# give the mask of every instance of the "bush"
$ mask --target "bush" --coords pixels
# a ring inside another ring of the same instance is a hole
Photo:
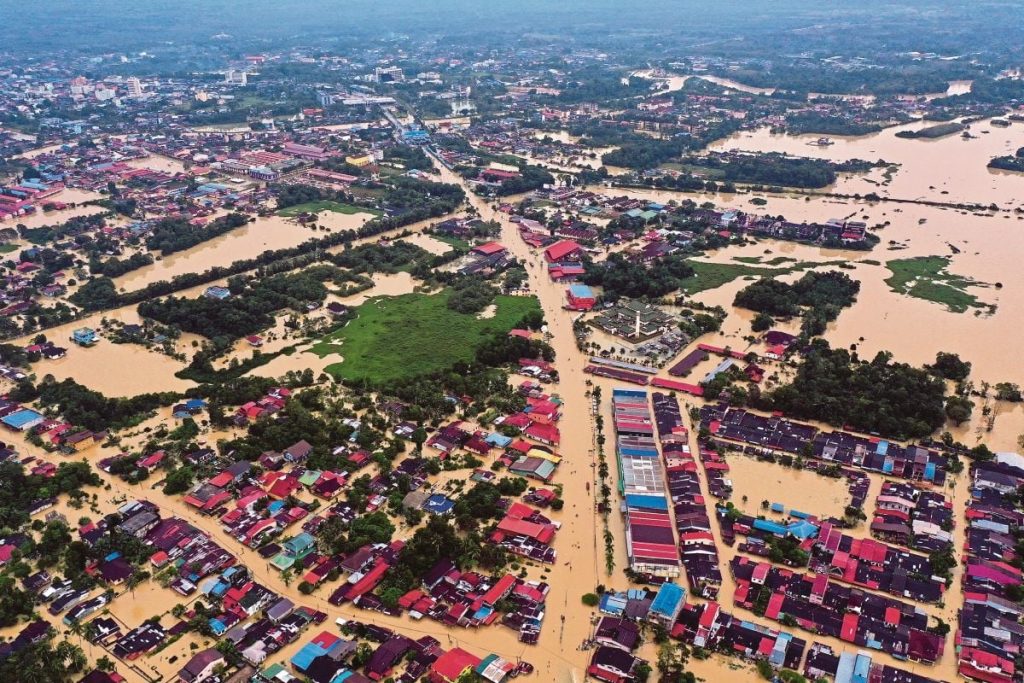
[[[599,596],[594,593],[587,593],[582,596],[581,601],[583,604],[589,607],[596,607],[599,603],[600,599]]]

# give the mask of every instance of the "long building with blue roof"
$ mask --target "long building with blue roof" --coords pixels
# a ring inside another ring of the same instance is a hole
[[[631,569],[636,572],[674,578],[680,574],[679,552],[674,532],[664,469],[653,434],[653,425],[645,391],[626,389],[614,389],[612,397],[613,419],[616,438],[616,460],[619,476],[619,488],[624,500],[623,510],[626,529],[626,545]]]

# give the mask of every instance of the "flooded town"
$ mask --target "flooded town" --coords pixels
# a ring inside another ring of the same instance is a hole
[[[615,1],[481,5],[465,0],[378,5],[286,0],[250,12],[243,3],[29,6],[0,27],[0,683],[506,683],[515,679],[545,683],[822,683],[1024,683],[1024,367],[1016,360],[1024,309],[1024,7],[1002,0],[931,0],[824,7],[804,0],[654,3],[642,12]]]

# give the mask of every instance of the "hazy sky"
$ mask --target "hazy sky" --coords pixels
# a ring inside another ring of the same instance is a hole
[[[29,0],[0,0],[0,50],[107,49],[114,51],[171,41],[201,42],[218,33],[228,33],[240,39],[265,38],[316,39],[328,36],[374,35],[384,37],[398,33],[432,33],[438,36],[469,33],[490,34],[502,42],[516,39],[526,32],[545,35],[587,34],[595,40],[640,32],[712,37],[747,35],[840,23],[870,32],[872,27],[904,23],[908,32],[913,32],[919,16],[943,17],[952,33],[972,21],[991,21],[994,30],[1020,30],[1021,0],[656,0],[379,0]]]

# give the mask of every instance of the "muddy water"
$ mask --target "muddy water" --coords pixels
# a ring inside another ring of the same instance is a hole
[[[831,190],[842,194],[871,193],[897,198],[953,203],[997,204],[1004,207],[1021,205],[1024,201],[1024,174],[990,171],[986,166],[992,157],[1013,153],[1024,144],[1024,126],[1012,125],[1007,128],[992,127],[987,120],[970,124],[970,131],[976,138],[966,140],[956,134],[933,140],[899,138],[896,133],[903,130],[918,130],[935,124],[930,122],[916,122],[887,129],[872,135],[853,137],[832,137],[834,144],[827,146],[813,145],[819,135],[773,135],[768,128],[739,133],[708,146],[713,151],[738,150],[758,152],[780,152],[792,155],[841,161],[857,158],[872,161],[880,159],[901,165],[889,185],[874,184],[882,181],[878,173],[850,175],[839,180]]]
[[[31,367],[39,379],[49,374],[58,380],[69,378],[108,396],[130,396],[153,391],[183,391],[194,384],[176,377],[174,373],[184,368],[183,364],[165,355],[136,344],[115,344],[105,338],[89,349],[78,346],[69,340],[72,330],[87,326],[99,330],[102,315],[96,315],[89,318],[45,331],[47,339],[67,349],[67,356],[57,360],[42,360]],[[129,324],[141,323],[141,319],[133,309],[129,308],[105,313],[106,318]],[[21,345],[30,343],[31,336],[12,342]]]
[[[871,226],[890,222],[879,234],[883,242],[871,252],[840,252],[763,239],[754,247],[746,247],[750,252],[724,250],[722,259],[727,261],[735,254],[759,255],[767,247],[776,255],[792,256],[800,260],[827,261],[848,258],[884,261],[907,257],[951,254],[950,243],[962,251],[952,257],[949,272],[989,283],[1003,283],[1003,288],[969,288],[981,300],[998,306],[993,316],[949,312],[939,304],[893,293],[883,281],[891,274],[884,266],[858,264],[854,272],[862,287],[856,304],[843,312],[825,336],[835,345],[847,346],[865,338],[859,352],[869,357],[880,350],[891,350],[899,360],[915,363],[932,362],[937,351],[955,351],[974,364],[973,380],[1024,382],[1024,369],[1007,361],[1007,340],[1015,338],[1024,315],[1024,275],[1017,263],[1024,250],[1024,234],[1019,220],[1004,212],[994,216],[970,214],[947,208],[911,204],[873,203],[815,197],[771,195],[763,208],[749,203],[754,195],[663,192],[612,188],[607,193],[648,198],[662,202],[688,198],[770,215],[782,215],[790,221],[819,221],[847,217],[864,220]],[[706,293],[696,298],[709,303],[716,297]],[[889,250],[890,239],[906,248]],[[940,329],[942,334],[921,334],[930,329]],[[726,306],[729,301],[714,301]]]
[[[115,279],[117,287],[126,291],[133,291],[158,281],[167,280],[182,274],[203,272],[215,266],[225,266],[237,260],[253,258],[266,251],[294,247],[309,239],[323,234],[281,217],[273,216],[259,219],[225,234],[186,250],[160,258],[151,265],[135,270]]]
[[[739,508],[750,514],[762,514],[761,501],[765,500],[782,503],[788,511],[794,509],[823,518],[831,516],[842,517],[845,506],[850,502],[845,480],[827,478],[810,471],[798,470],[773,463],[760,461],[747,456],[733,455],[728,458],[730,469],[728,476],[734,487],[731,501]],[[743,503],[743,496],[747,496],[747,502]]]
[[[337,302],[353,307],[360,305],[369,299],[378,296],[397,296],[413,292],[417,283],[407,271],[401,271],[396,273],[377,273],[372,276],[374,284],[371,288],[346,297],[340,297],[332,294],[328,296],[326,303]]]
[[[81,206],[82,203],[102,198],[101,194],[73,188],[65,188],[56,194],[41,201],[35,213],[23,216],[10,218],[4,221],[0,221],[0,227],[11,227],[21,224],[31,228],[59,224],[73,217],[105,212],[107,210],[98,206]],[[41,205],[49,201],[60,202],[68,204],[77,204],[77,206],[61,210],[46,212],[41,211]]]
[[[442,255],[447,253],[452,250],[452,246],[436,238],[426,234],[419,233],[410,236],[401,238],[401,241],[410,243],[420,247],[432,254],[437,255]]]
[[[151,155],[144,158],[134,159],[123,162],[135,168],[143,168],[152,170],[165,172],[173,175],[185,171],[184,164],[180,161],[167,157],[156,155]]]
[[[672,76],[668,75],[662,76],[655,75],[651,70],[635,72],[633,76],[650,79],[662,83],[667,84],[667,88],[660,89],[659,94],[671,92],[680,90],[690,78],[703,80],[720,86],[727,89],[750,94],[767,95],[773,94],[776,88],[760,88],[746,85],[728,78],[704,75],[682,76]]]
[[[322,228],[325,227],[331,232],[336,232],[344,230],[356,230],[375,216],[367,212],[345,213],[329,211],[323,211],[318,214],[317,224]]]
[[[289,372],[301,372],[307,369],[311,369],[316,377],[326,370],[327,366],[344,360],[340,354],[328,354],[322,357],[308,351],[308,344],[297,348],[291,355],[280,355],[264,365],[249,371],[246,375],[278,378]]]
[[[599,583],[608,583],[603,567],[603,541],[599,540],[601,523],[594,510],[593,485],[589,491],[585,484],[593,481],[596,458],[593,448],[593,426],[589,408],[587,379],[582,372],[584,357],[576,351],[570,316],[561,308],[564,300],[564,287],[550,282],[541,263],[541,258],[520,239],[515,226],[480,198],[470,194],[470,201],[485,219],[498,220],[502,226],[501,240],[517,258],[526,263],[530,286],[541,302],[557,357],[560,381],[554,389],[565,402],[560,428],[564,438],[560,450],[565,458],[556,476],[556,481],[564,485],[563,496],[566,505],[558,518],[563,524],[555,544],[559,554],[558,563],[549,571],[549,581],[555,588],[549,598],[539,647],[526,654],[537,665],[541,680],[561,681],[582,679],[588,655],[575,647],[588,637],[590,630],[589,615],[578,603],[580,594],[592,590]],[[444,182],[462,182],[452,172],[440,168]],[[606,392],[605,401],[610,401],[610,392]],[[623,537],[617,532],[618,545]]]

